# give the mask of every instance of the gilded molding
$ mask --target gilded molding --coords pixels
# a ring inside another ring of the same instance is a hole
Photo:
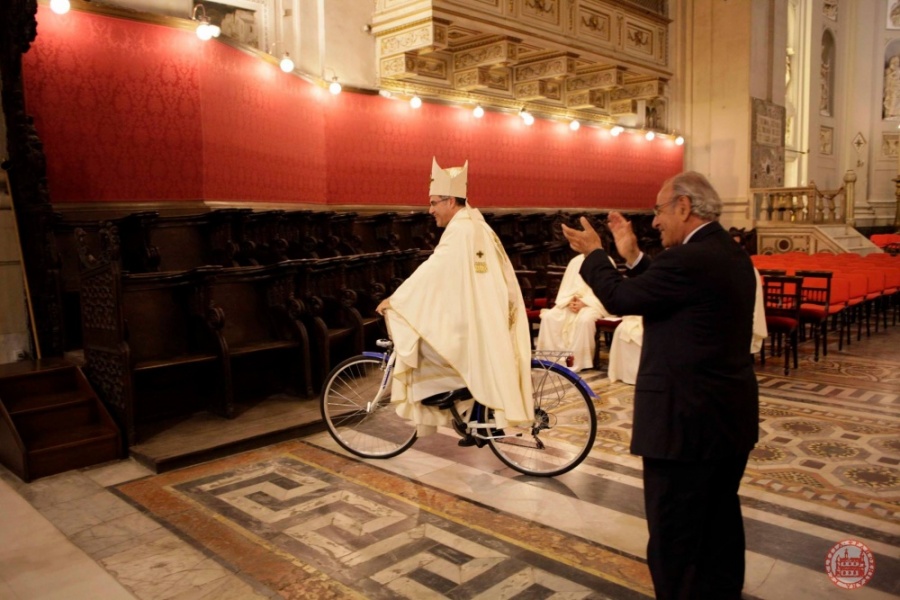
[[[583,73],[570,78],[566,82],[567,90],[571,92],[580,90],[601,89],[609,89],[623,85],[624,81],[624,72],[617,67],[609,67],[602,70],[593,72]]]
[[[477,101],[486,107],[505,108],[508,102],[529,103],[529,112],[553,114],[558,110],[583,112],[592,120],[606,123],[613,108],[627,114],[645,106],[632,100],[664,99],[666,80],[672,75],[668,68],[668,8],[644,10],[635,5],[604,0],[424,0],[387,2],[377,1],[374,28],[377,39],[380,88],[445,101]],[[666,110],[649,110],[645,116],[655,129],[666,130]]]

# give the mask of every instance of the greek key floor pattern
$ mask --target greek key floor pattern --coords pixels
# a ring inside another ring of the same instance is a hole
[[[0,477],[123,587],[123,593],[142,599],[241,600],[248,598],[503,599],[560,598],[650,598],[653,594],[645,559],[647,535],[644,517],[640,459],[629,453],[634,388],[624,384],[611,384],[602,370],[581,373],[597,393],[598,436],[589,458],[574,471],[552,479],[525,477],[504,466],[487,448],[457,447],[458,437],[448,429],[420,439],[406,453],[388,460],[362,461],[343,452],[325,432],[158,475],[130,461],[67,473],[23,485],[1,469]],[[832,341],[828,355],[814,361],[811,341],[801,345],[800,365],[786,376],[778,357],[756,367],[760,388],[760,442],[753,452],[740,489],[747,541],[746,600],[890,599],[900,597],[900,327],[892,327],[838,350]],[[835,585],[825,571],[826,558],[845,540],[866,545],[874,557],[873,575],[864,587],[848,591]]]

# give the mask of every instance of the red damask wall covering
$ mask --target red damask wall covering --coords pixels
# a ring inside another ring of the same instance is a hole
[[[517,116],[490,112],[478,121],[467,108],[428,104],[415,111],[405,102],[372,95],[346,92],[336,96],[297,77],[282,73],[277,66],[217,41],[201,42],[192,32],[76,11],[60,16],[41,5],[38,11],[38,38],[23,59],[27,106],[44,144],[53,203],[123,201],[146,202],[173,201],[301,202],[334,205],[424,205],[433,155],[443,167],[470,163],[469,191],[472,203],[482,207],[592,207],[645,208],[651,205],[662,181],[682,169],[683,151],[669,140],[646,141],[642,136],[624,134],[615,139],[604,130],[585,127],[574,133],[561,123],[539,119],[529,128]]]

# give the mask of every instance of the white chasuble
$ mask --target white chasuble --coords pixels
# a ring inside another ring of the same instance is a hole
[[[592,367],[595,347],[596,320],[611,316],[578,272],[584,260],[584,255],[578,254],[570,261],[565,270],[553,308],[541,310],[541,323],[536,344],[537,350],[558,350],[571,352],[573,359],[572,370],[577,371]],[[571,310],[568,306],[576,297],[586,305],[577,312]]]
[[[479,211],[467,205],[451,219],[432,254],[391,296],[387,321],[397,356],[392,385],[392,402],[396,402],[398,415],[415,421],[421,434],[430,433],[435,426],[449,424],[449,411],[421,405],[422,398],[466,386],[481,404],[493,409],[498,428],[510,423],[532,422],[534,409],[532,393],[530,339],[524,304],[514,270],[500,242]]]

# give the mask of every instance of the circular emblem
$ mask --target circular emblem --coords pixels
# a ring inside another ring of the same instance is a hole
[[[875,563],[873,554],[865,544],[855,540],[844,540],[833,546],[827,554],[825,562],[825,570],[832,582],[839,587],[847,589],[855,589],[866,585],[874,575]]]

